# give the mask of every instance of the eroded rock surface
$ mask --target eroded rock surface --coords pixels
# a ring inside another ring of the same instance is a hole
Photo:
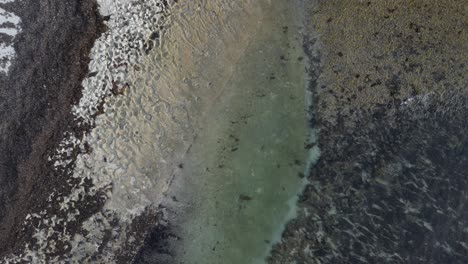
[[[21,18],[20,26],[22,30],[15,38],[13,46],[17,54],[9,69],[8,75],[0,74],[0,143],[0,256],[15,251],[32,237],[26,232],[20,230],[27,213],[46,206],[46,197],[55,186],[61,186],[63,182],[59,175],[52,173],[52,166],[46,159],[60,141],[65,130],[73,129],[71,107],[81,94],[81,82],[87,73],[89,60],[88,55],[95,40],[104,29],[101,17],[98,15],[96,1],[7,1],[1,7]]]

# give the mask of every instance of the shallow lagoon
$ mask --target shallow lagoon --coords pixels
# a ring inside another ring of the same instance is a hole
[[[306,63],[302,49],[301,20],[299,6],[287,1],[256,1],[234,4],[230,1],[201,1],[199,5],[187,3],[181,5],[182,15],[174,18],[173,25],[166,36],[169,42],[173,38],[183,39],[182,44],[172,43],[167,53],[172,61],[180,61],[178,72],[187,76],[182,84],[197,95],[190,112],[194,126],[194,140],[180,165],[181,169],[169,189],[168,196],[178,202],[168,202],[169,209],[176,212],[175,220],[176,233],[181,239],[173,243],[177,263],[262,263],[272,244],[278,238],[286,219],[292,215],[296,196],[306,182],[302,177],[307,163],[307,154],[304,147],[308,140],[306,101]],[[178,50],[173,47],[186,46]]]

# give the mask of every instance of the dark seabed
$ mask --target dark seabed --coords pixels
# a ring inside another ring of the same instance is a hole
[[[315,116],[312,124],[318,128],[321,157],[309,176],[311,183],[300,198],[299,205],[301,213],[297,219],[291,221],[283,235],[283,240],[273,251],[268,263],[468,263],[468,192],[468,94],[466,72],[467,49],[465,44],[467,40],[463,1],[415,1],[410,3],[403,1],[316,1],[311,7],[308,26],[314,32],[319,33],[319,38],[311,36],[305,43],[305,48],[314,66],[311,74]]]

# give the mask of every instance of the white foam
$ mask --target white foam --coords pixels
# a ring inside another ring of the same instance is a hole
[[[15,57],[15,51],[13,47],[13,41],[15,37],[20,31],[21,29],[19,25],[21,21],[19,17],[12,13],[7,11],[0,7],[0,35],[3,34],[7,35],[12,39],[7,42],[0,42],[0,72],[7,75],[12,64],[12,61]],[[0,3],[5,3],[12,2],[12,0],[0,0]]]

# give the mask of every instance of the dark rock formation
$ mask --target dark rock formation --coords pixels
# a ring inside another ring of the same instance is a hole
[[[5,4],[4,8],[12,11],[22,19],[22,31],[15,39],[16,58],[8,76],[0,75],[0,117],[1,123],[0,134],[0,256],[17,249],[22,246],[30,234],[21,231],[19,227],[27,213],[45,206],[46,198],[52,188],[59,188],[63,185],[64,177],[51,171],[52,165],[47,159],[63,137],[63,132],[74,128],[71,107],[80,97],[82,80],[88,72],[89,54],[95,40],[105,28],[94,0],[67,0],[65,1],[19,1]]]

